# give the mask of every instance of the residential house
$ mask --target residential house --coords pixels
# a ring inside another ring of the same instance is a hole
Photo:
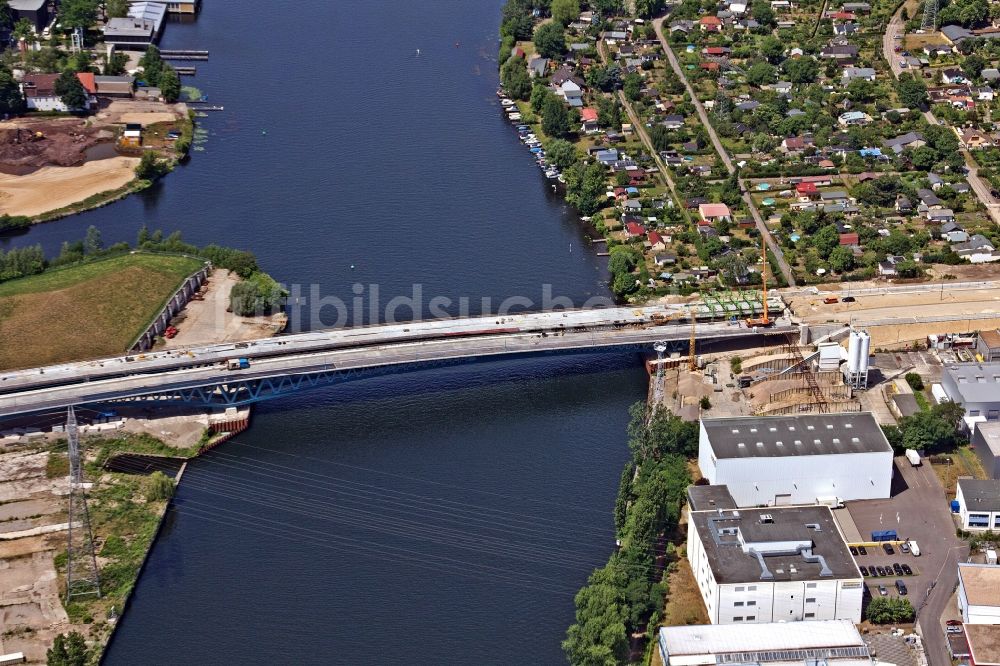
[[[931,223],[936,223],[940,224],[945,222],[954,221],[954,213],[951,209],[945,208],[934,208],[926,211],[926,218]]]
[[[977,150],[993,146],[994,142],[990,136],[974,128],[953,128],[962,146],[970,150]]]
[[[842,73],[842,81],[846,84],[854,80],[862,80],[874,82],[876,79],[876,71],[872,68],[846,67]]]
[[[974,234],[966,242],[953,245],[952,250],[961,257],[967,259],[971,264],[988,263],[1000,260],[1000,254],[997,254],[995,248],[990,241],[980,234]]]
[[[820,53],[820,58],[825,59],[830,59],[842,62],[852,62],[857,58],[859,49],[856,45],[850,44],[844,45],[830,45],[822,49]]]
[[[703,203],[698,206],[699,214],[703,221],[711,224],[717,221],[723,221],[732,222],[732,217],[731,212],[728,206],[723,203]]]
[[[625,224],[625,237],[629,239],[639,238],[646,234],[646,230],[644,226],[635,222],[629,222]]]
[[[568,105],[572,107],[583,107],[583,91],[581,85],[572,79],[563,82],[556,90],[556,94],[563,98]]]
[[[904,195],[898,195],[894,206],[896,211],[901,214],[908,214],[913,211],[913,207],[908,197]]]
[[[968,78],[960,68],[954,67],[942,69],[941,72],[942,81],[946,84],[961,84],[968,83]]]
[[[859,234],[855,232],[849,233],[841,233],[839,236],[839,245],[848,247],[855,246],[859,246]]]
[[[668,129],[674,130],[681,129],[684,125],[684,116],[680,115],[669,115],[664,117],[661,123]]]
[[[704,32],[721,32],[722,28],[722,21],[716,16],[705,16],[698,21],[700,30]]]
[[[790,95],[794,85],[790,82],[784,81],[780,81],[774,84],[773,84],[772,88],[777,94],[782,95]]]
[[[871,5],[866,2],[845,2],[841,7],[842,10],[848,12],[856,14],[867,14],[871,12]]]
[[[831,190],[829,191],[824,191],[820,193],[820,200],[826,203],[846,203],[849,199],[847,192],[842,190]]]
[[[840,36],[850,36],[856,34],[859,28],[857,24],[851,21],[840,23],[834,23],[833,28],[834,34]]]
[[[125,75],[121,76],[114,76],[94,75],[95,91],[96,97],[127,98],[132,98],[134,89],[134,81],[133,77]]]
[[[539,56],[533,56],[527,63],[529,74],[532,78],[544,77],[548,69],[549,59]]]
[[[861,126],[869,124],[872,119],[868,114],[860,111],[850,111],[840,115],[838,118],[838,122],[842,127]]]
[[[918,132],[908,132],[894,138],[885,140],[883,144],[886,148],[891,149],[894,154],[901,154],[906,148],[915,149],[926,145],[926,141],[922,134]]]
[[[55,84],[60,75],[54,74],[28,73],[23,78],[20,85],[21,91],[25,98],[28,109],[40,111],[53,111],[66,112],[70,110],[55,91]],[[87,97],[84,108],[89,109],[96,103],[96,87],[93,73],[78,73],[77,76],[87,93]]]

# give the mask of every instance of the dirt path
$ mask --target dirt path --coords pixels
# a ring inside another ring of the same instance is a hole
[[[0,214],[34,216],[71,205],[99,193],[120,188],[134,179],[134,170],[139,158],[119,156],[107,159],[89,162],[77,167],[44,167],[30,174],[18,175],[0,174]]]

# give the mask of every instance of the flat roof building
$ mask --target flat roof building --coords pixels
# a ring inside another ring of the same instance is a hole
[[[798,664],[821,663],[831,666],[870,666],[873,662],[870,652],[853,623],[845,619],[798,624],[776,623],[758,624],[751,627],[735,625],[700,625],[661,627],[658,637],[658,645],[663,664],[667,666],[688,666],[724,664]]]
[[[809,504],[830,498],[846,500],[889,498],[893,468],[891,446],[871,413],[821,414],[701,419],[698,463],[703,476],[713,485],[726,485],[737,506],[743,507],[798,504]]]
[[[973,434],[971,438],[971,443],[985,470],[991,479],[1000,479],[1000,422],[979,422],[974,425]]]
[[[1000,625],[1000,566],[982,564],[958,563],[959,579],[957,597],[958,606],[964,622],[967,626],[977,624]]]
[[[984,362],[995,362],[1000,361],[1000,330],[994,329],[989,330],[980,331],[977,338],[976,350]]]
[[[943,368],[941,385],[950,400],[962,404],[966,411],[966,423],[970,432],[976,421],[1000,421],[1000,362],[964,363],[948,365]]]
[[[982,480],[963,478],[957,481],[956,497],[963,529],[971,531],[1000,529],[1000,480]]]
[[[859,623],[864,589],[862,577],[829,507],[813,505],[754,509],[690,511],[686,552],[712,624],[757,623],[844,619]]]
[[[965,632],[970,651],[971,664],[978,666],[1000,666],[1000,626],[994,625],[964,625]]]

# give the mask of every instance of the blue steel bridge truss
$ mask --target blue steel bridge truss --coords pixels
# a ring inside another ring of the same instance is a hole
[[[364,368],[341,369],[330,366],[280,376],[260,378],[240,378],[236,370],[232,379],[196,387],[168,388],[132,397],[91,403],[95,405],[125,404],[140,406],[156,406],[179,405],[202,407],[236,407],[281,397],[300,391],[353,381],[402,374],[426,369],[491,362],[529,357],[619,353],[651,351],[654,343],[650,342],[582,348],[532,351],[505,354],[416,361]],[[686,352],[689,344],[687,339],[665,341],[668,352]]]

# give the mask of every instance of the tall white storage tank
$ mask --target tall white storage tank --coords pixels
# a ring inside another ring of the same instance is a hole
[[[860,345],[858,363],[858,372],[867,372],[869,368],[870,350],[870,336],[867,331],[861,331],[859,334],[859,339]]]
[[[855,373],[859,371],[861,345],[859,332],[855,330],[851,330],[849,340],[848,350],[847,369],[848,373]]]

